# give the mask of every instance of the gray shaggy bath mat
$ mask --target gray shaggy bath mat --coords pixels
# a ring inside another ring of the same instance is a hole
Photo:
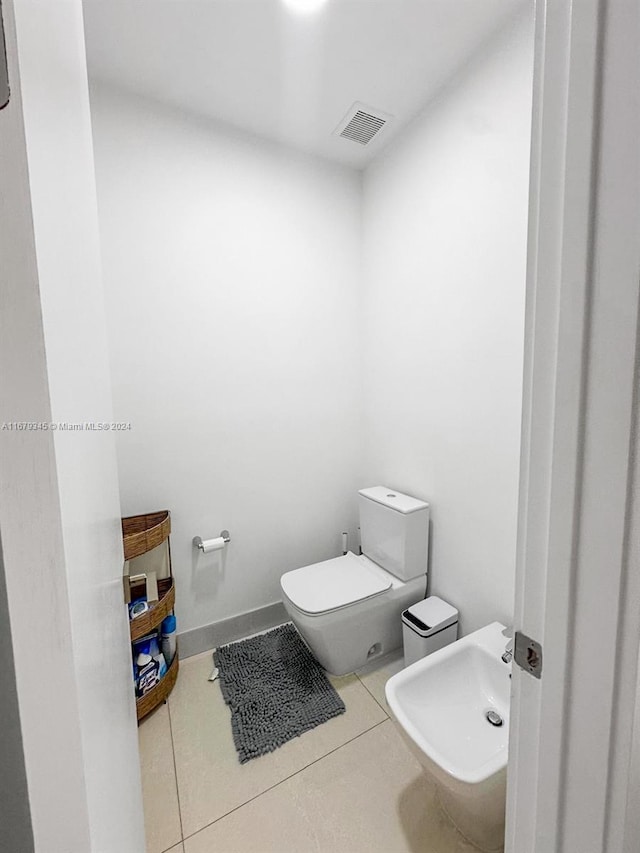
[[[219,670],[219,680],[224,699],[231,711],[231,724],[234,741],[241,764],[274,750],[290,740],[332,718],[345,712],[345,706],[319,664],[312,655],[292,624],[285,624],[263,634],[218,648],[214,652],[214,662]]]

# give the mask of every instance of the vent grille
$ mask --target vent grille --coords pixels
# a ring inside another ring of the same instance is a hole
[[[386,124],[386,120],[358,109],[355,115],[341,132],[340,136],[358,143],[365,145],[369,143],[382,127]]]
[[[373,139],[377,137],[390,120],[392,116],[370,108],[356,102],[351,108],[335,132],[340,137],[357,143],[364,146],[368,145]]]

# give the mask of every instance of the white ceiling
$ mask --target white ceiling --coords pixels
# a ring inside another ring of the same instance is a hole
[[[84,0],[89,74],[95,79],[355,167],[364,167],[425,104],[441,86],[491,34],[527,4],[527,0],[329,0],[322,10],[312,15],[295,15],[282,0]],[[355,100],[396,116],[385,132],[366,147],[333,135],[334,130]]]

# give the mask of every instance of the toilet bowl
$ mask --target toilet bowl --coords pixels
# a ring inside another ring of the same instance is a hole
[[[425,596],[426,588],[426,575],[404,583],[364,556],[358,556],[350,552],[345,556],[304,567],[286,574],[280,579],[284,605],[291,619],[321,665],[333,675],[343,675],[354,671],[373,658],[386,654],[402,645],[402,611]]]
[[[505,647],[504,626],[496,622],[465,637],[402,670],[387,682],[385,692],[394,720],[410,748],[437,786],[440,801],[445,811],[461,833],[479,849],[491,853],[503,850],[504,838],[511,665],[501,660]]]
[[[326,670],[335,675],[343,675],[356,670],[372,659],[386,654],[402,645],[402,611],[426,595],[429,506],[424,502],[384,487],[375,487],[358,492],[363,555],[349,552],[344,556],[309,565],[286,573],[280,578],[283,603],[292,621],[317,659]]]

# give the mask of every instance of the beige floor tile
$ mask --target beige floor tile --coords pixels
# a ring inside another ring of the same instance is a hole
[[[141,723],[138,731],[140,752],[147,853],[162,853],[181,841],[182,837],[178,804],[168,705],[162,705]]]
[[[403,668],[404,664],[403,652],[400,650],[367,665],[357,672],[358,677],[370,693],[387,713],[391,713],[386,701],[385,694],[385,685],[388,680]]]
[[[391,721],[386,721],[185,841],[185,853],[354,853],[478,853],[457,832],[436,805],[434,789],[422,772],[421,767],[405,746]]]
[[[355,676],[332,679],[347,708],[346,713],[289,742],[274,752],[240,765],[231,737],[230,714],[223,700],[218,682],[207,681],[211,671],[211,657],[187,660],[181,668],[179,679],[169,700],[175,751],[183,832],[186,837],[234,809],[385,719],[386,715]]]
[[[195,663],[201,660],[205,659],[211,663],[211,671],[213,668],[212,654],[213,654],[212,650],[208,650],[185,658],[181,657],[180,662],[180,667],[187,663]]]
[[[174,847],[173,847],[168,851],[165,852],[167,853],[184,853],[184,847],[182,843],[181,843]]]

